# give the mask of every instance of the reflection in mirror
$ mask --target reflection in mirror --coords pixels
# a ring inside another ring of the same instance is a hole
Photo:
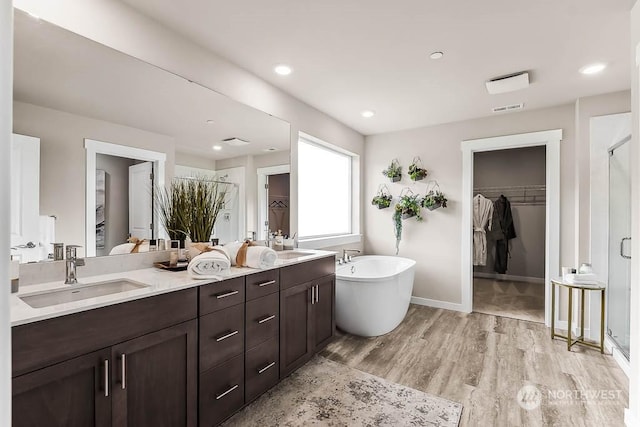
[[[132,196],[125,194],[124,169],[135,166],[122,161],[118,173],[106,171],[115,165],[103,166],[107,158],[95,157],[92,164],[84,142],[90,140],[164,154],[166,159],[163,173],[154,171],[166,183],[181,173],[179,167],[200,169],[225,178],[237,188],[237,198],[219,218],[214,235],[222,241],[242,239],[252,231],[276,230],[267,218],[260,223],[258,169],[289,164],[289,124],[188,80],[16,10],[14,46],[14,133],[39,140],[39,167],[25,164],[12,178],[12,198],[21,202],[12,217],[12,253],[21,253],[23,262],[46,259],[52,252],[52,242],[82,245],[79,256],[105,255],[131,235],[147,239],[161,234],[156,218],[152,218],[152,227],[143,232],[139,227],[148,221],[142,215],[138,225],[132,222],[132,199],[146,205],[140,194]],[[96,235],[96,170],[105,170],[104,228]],[[285,231],[285,219],[278,216],[270,219]],[[119,158],[144,159],[137,156],[114,154]],[[27,185],[35,187],[37,191],[23,192]],[[26,228],[35,232],[32,236],[21,232]],[[38,225],[27,228],[25,220]]]

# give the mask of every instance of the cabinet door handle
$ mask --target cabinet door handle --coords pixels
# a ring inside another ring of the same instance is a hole
[[[218,400],[222,398],[233,391],[239,387],[238,383],[219,395],[216,395],[216,400]]]
[[[258,374],[262,374],[263,373],[272,367],[275,366],[276,362],[274,361],[273,361],[266,366],[261,369],[258,370]]]
[[[315,286],[312,286],[311,289],[311,303],[312,305],[315,304]]]
[[[275,280],[272,280],[268,281],[257,284],[257,286],[262,287],[267,286],[273,284],[277,283],[276,282]]]
[[[220,299],[228,297],[235,295],[239,293],[240,292],[236,290],[234,291],[225,291],[221,293],[216,294],[212,295],[214,296],[218,299]]]
[[[276,315],[271,315],[257,321],[259,324],[263,324],[263,323],[267,322],[276,318]]]
[[[122,372],[121,381],[121,387],[123,390],[126,389],[126,354],[123,353],[121,356],[121,368]]]
[[[314,286],[316,287],[316,303],[319,303],[319,285]]]
[[[223,335],[215,338],[217,343],[231,337],[239,333],[238,329],[234,331],[230,332]]]
[[[109,382],[110,378],[109,373],[109,360],[104,360],[104,393],[105,397],[109,397]]]

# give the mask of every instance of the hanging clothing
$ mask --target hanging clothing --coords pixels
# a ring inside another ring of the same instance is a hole
[[[516,234],[512,216],[511,205],[507,198],[502,194],[494,203],[494,208],[492,222],[493,230],[491,237],[496,239],[496,249],[494,266],[494,270],[500,274],[505,274],[508,266],[509,250],[509,240],[516,238]]]
[[[473,198],[473,241],[474,245],[473,260],[473,265],[486,265],[487,251],[487,238],[486,229],[491,230],[492,225],[491,220],[493,216],[494,208],[492,201],[479,194]]]

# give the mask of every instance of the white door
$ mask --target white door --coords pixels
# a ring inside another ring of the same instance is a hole
[[[153,162],[146,162],[138,164],[129,167],[129,231],[132,237],[136,237],[140,239],[150,239],[154,238],[153,204]]]
[[[33,137],[13,134],[11,142],[11,247],[32,242],[38,246],[39,240],[39,196],[40,148],[40,139]]]

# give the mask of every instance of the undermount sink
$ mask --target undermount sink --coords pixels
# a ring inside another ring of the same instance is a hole
[[[277,255],[279,259],[287,260],[304,257],[305,256],[313,255],[313,253],[311,252],[295,251],[285,251],[277,252]]]
[[[82,285],[70,285],[69,288],[47,291],[26,295],[20,297],[25,303],[34,308],[40,308],[92,298],[114,294],[143,288],[149,286],[144,284],[126,279],[118,279],[114,280]]]

